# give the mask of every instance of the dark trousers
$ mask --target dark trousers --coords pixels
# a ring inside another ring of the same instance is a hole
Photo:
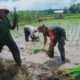
[[[14,59],[16,63],[16,64],[20,66],[21,64],[20,53],[18,48],[16,44],[13,40],[11,40],[8,42],[2,43],[4,42],[0,43],[0,51],[1,51],[4,45],[8,46],[8,47],[12,53]]]
[[[58,47],[61,57],[62,61],[65,61],[65,47],[64,49],[65,42],[64,38],[63,38],[59,40],[58,43]]]
[[[25,41],[29,41],[30,32],[28,28],[24,28],[25,40]]]
[[[61,39],[57,39],[55,44],[55,46],[57,42],[58,44],[58,48],[61,56],[61,60],[64,61],[65,61],[65,48],[64,47],[65,43],[65,39],[63,38],[59,38]],[[53,58],[54,56],[54,47],[50,47],[49,45],[49,48],[48,53],[47,53],[50,58]]]

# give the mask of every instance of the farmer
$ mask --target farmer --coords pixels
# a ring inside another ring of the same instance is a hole
[[[60,27],[47,27],[47,26],[43,24],[42,26],[38,27],[38,31],[43,33],[44,39],[44,48],[47,42],[47,37],[51,38],[50,39],[50,43],[49,46],[48,53],[47,53],[50,58],[53,58],[54,56],[54,48],[56,45],[56,43],[58,43],[58,47],[61,57],[62,62],[65,62],[65,48],[64,48],[66,37],[66,33],[64,29]]]
[[[29,41],[29,39],[30,37],[32,41],[37,41],[39,38],[38,33],[34,27],[30,25],[24,27],[25,40],[28,41]]]
[[[0,9],[0,52],[1,52],[4,45],[8,46],[8,47],[12,53],[13,57],[15,61],[18,66],[21,66],[21,62],[19,49],[18,48],[16,44],[11,35],[10,30],[11,28],[12,30],[15,29],[17,23],[16,23],[15,19],[14,19],[12,24],[10,24],[10,22],[7,16],[8,16],[9,10],[7,9]],[[16,18],[15,15],[14,18]]]

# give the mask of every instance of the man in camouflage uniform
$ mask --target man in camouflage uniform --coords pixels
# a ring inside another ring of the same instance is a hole
[[[18,48],[16,44],[11,35],[10,30],[11,28],[12,30],[15,29],[16,25],[16,22],[14,18],[13,23],[14,24],[10,24],[10,22],[7,16],[9,12],[9,10],[7,9],[0,9],[0,52],[1,52],[4,45],[8,46],[8,47],[12,53],[13,57],[15,61],[18,66],[21,66],[21,62],[19,49]],[[14,17],[15,19],[15,16]]]
[[[54,48],[58,42],[58,47],[61,57],[62,62],[64,63],[65,61],[65,48],[64,48],[66,37],[66,33],[64,29],[60,27],[57,26],[53,27],[48,27],[45,25],[41,25],[43,26],[38,27],[38,31],[43,33],[44,39],[44,47],[46,45],[47,41],[47,37],[51,38],[50,39],[50,44],[49,45],[48,56],[51,58],[55,57],[54,56]]]

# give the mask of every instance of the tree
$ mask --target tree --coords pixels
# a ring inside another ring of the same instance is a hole
[[[54,14],[53,9],[48,9],[48,14],[53,14],[53,12]]]
[[[64,13],[66,14],[70,12],[68,8],[66,6],[64,9]]]
[[[71,13],[80,13],[80,3],[76,4],[73,4],[69,9]]]

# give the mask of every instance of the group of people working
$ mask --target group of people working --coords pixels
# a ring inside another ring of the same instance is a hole
[[[54,56],[54,48],[58,42],[58,47],[61,57],[62,62],[65,63],[65,50],[64,45],[65,47],[66,34],[65,30],[63,28],[55,26],[56,27],[52,26],[54,27],[49,27],[43,24],[43,25],[40,26],[36,29],[35,30],[30,27],[28,27],[24,28],[25,38],[26,41],[29,41],[29,37],[31,37],[31,40],[34,41],[38,39],[39,37],[34,34],[37,32],[41,32],[43,35],[44,39],[44,43],[43,43],[45,48],[47,41],[47,37],[49,37],[50,41],[49,47],[47,53],[50,58],[53,58]],[[16,28],[16,24],[17,24],[15,20],[15,18],[11,24],[7,16],[9,12],[9,10],[5,9],[0,9],[0,51],[2,51],[3,46],[6,45],[7,45],[10,50],[12,53],[13,57],[15,61],[18,66],[21,66],[22,61],[21,63],[21,61],[20,52],[16,44],[16,43],[12,37],[10,31],[11,28],[12,30]]]

